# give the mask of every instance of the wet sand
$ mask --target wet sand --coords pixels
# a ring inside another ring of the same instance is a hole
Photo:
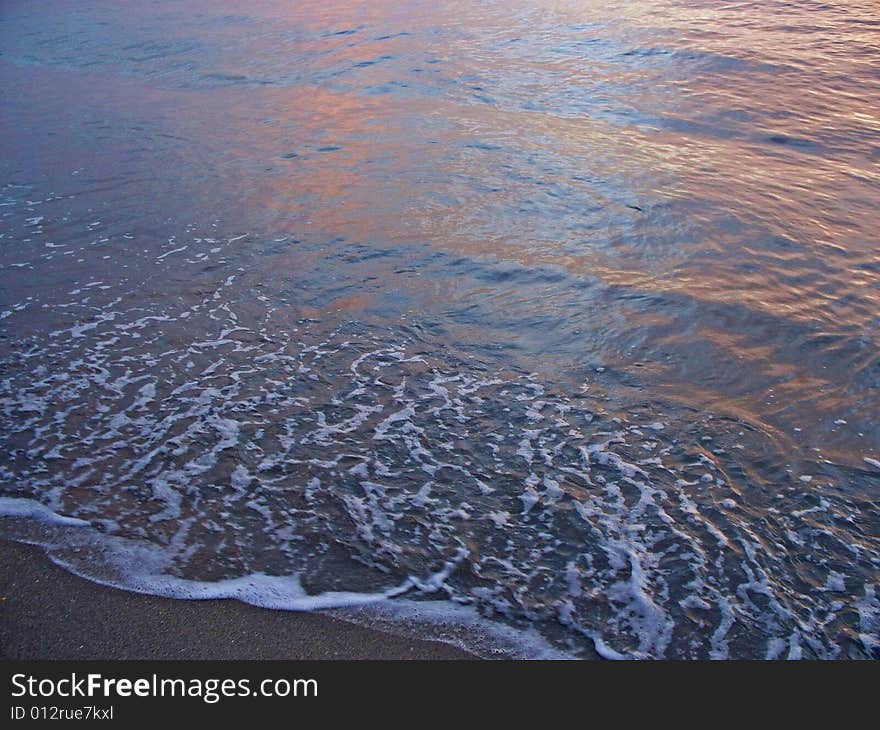
[[[0,657],[7,659],[256,659],[260,660],[401,659],[442,660],[474,658],[462,650],[441,643],[404,638],[356,626],[320,614],[272,611],[249,606],[232,600],[182,601],[124,592],[85,581],[53,565],[39,548],[0,541]]]

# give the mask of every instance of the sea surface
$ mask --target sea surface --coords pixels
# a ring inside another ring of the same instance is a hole
[[[109,1],[3,0],[0,17],[0,536],[43,545],[54,562],[100,583],[180,598],[232,597],[271,608],[332,611],[353,621],[451,641],[485,656],[608,658],[879,658],[880,639],[880,9],[875,0],[629,0]]]

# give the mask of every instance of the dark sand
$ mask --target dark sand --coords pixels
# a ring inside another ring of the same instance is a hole
[[[320,614],[276,611],[257,608],[231,600],[183,601],[131,593],[90,583],[53,565],[39,548],[0,540],[0,657],[7,659],[252,659],[473,659],[469,653],[442,643],[404,638],[350,624]]]

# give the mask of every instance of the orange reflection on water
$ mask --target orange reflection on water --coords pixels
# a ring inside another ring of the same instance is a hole
[[[675,345],[682,357],[655,366],[679,382],[718,377],[727,396],[752,389],[754,410],[762,409],[765,384],[798,383],[805,399],[838,383],[838,396],[856,377],[867,383],[877,348],[880,281],[875,234],[880,206],[877,146],[876,7],[861,0],[826,6],[748,6],[649,0],[637,3],[587,1],[394,3],[390,2],[286,3],[250,3],[242,23],[212,22],[180,34],[225,41],[217,55],[180,52],[196,72],[173,60],[160,67],[165,86],[143,77],[140,92],[122,91],[113,113],[146,99],[162,111],[165,130],[190,143],[173,150],[182,180],[206,199],[233,199],[234,213],[250,226],[309,244],[285,246],[260,261],[268,277],[279,272],[321,281],[324,290],[308,306],[360,311],[384,307],[398,317],[414,309],[453,319],[475,339],[478,326],[504,320],[505,336],[537,342],[542,338],[578,354],[582,332],[594,333],[588,344],[609,360],[648,359]],[[197,3],[211,18],[234,3]],[[742,379],[736,368],[740,354],[752,363]]]

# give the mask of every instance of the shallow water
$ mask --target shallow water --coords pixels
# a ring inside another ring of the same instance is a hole
[[[878,488],[880,484],[880,115],[880,20],[874,3],[578,2],[187,2],[145,4],[8,2],[0,6],[0,371],[2,534],[46,545],[57,562],[98,581],[172,596],[230,595],[272,607],[374,606],[352,617],[443,636],[438,622],[464,625],[451,639],[485,651],[522,636],[521,653],[654,657],[867,657],[880,647]]]

